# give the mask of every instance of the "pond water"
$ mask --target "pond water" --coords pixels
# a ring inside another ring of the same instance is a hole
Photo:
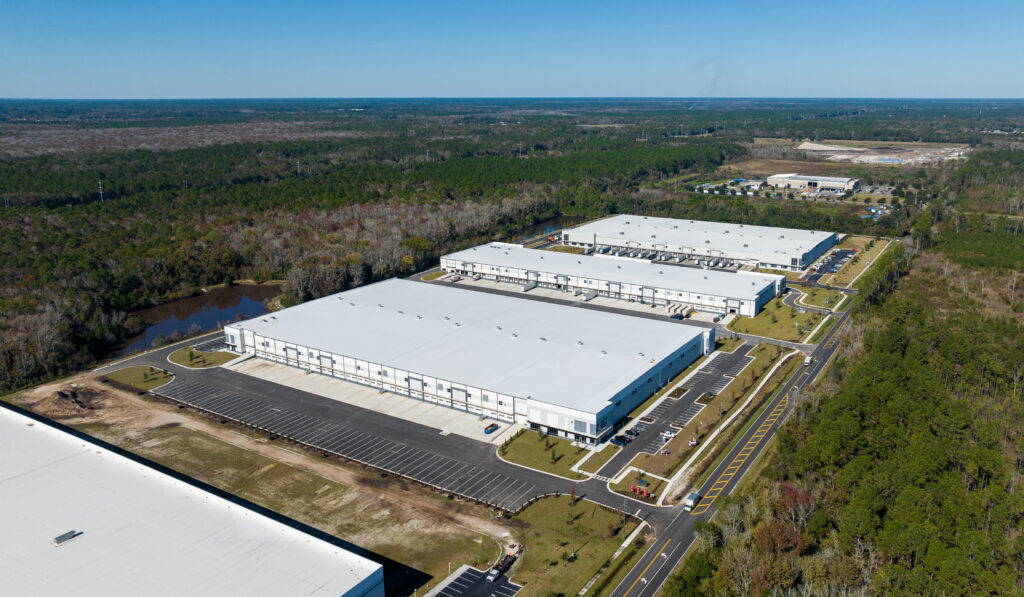
[[[524,240],[542,234],[550,234],[566,228],[574,227],[589,220],[582,216],[558,216],[541,222],[537,223],[520,235],[514,242]]]
[[[161,305],[133,312],[132,315],[141,316],[148,325],[143,333],[128,339],[114,351],[118,354],[125,355],[144,350],[152,346],[154,340],[161,335],[168,337],[175,333],[185,335],[191,326],[197,326],[204,332],[212,330],[234,321],[258,316],[268,312],[266,304],[270,299],[280,294],[281,288],[276,285],[239,285],[230,287],[216,287],[200,295],[177,300]]]

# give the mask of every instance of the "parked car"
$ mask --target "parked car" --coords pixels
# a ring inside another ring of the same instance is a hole
[[[626,444],[630,443],[633,439],[629,437],[624,435],[618,435],[620,436],[616,436],[616,438],[621,440],[622,441]]]
[[[684,316],[680,313],[675,313],[670,316],[671,319],[680,320],[684,319]]]
[[[493,423],[489,425],[484,429],[484,433],[489,435],[499,429],[499,425],[495,423]]]
[[[626,442],[621,439],[617,436],[608,441],[610,442],[608,443],[622,447],[627,446]]]
[[[634,429],[629,429],[624,432],[624,434],[632,438],[638,437],[639,433]]]

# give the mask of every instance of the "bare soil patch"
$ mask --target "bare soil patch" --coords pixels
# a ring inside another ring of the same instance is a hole
[[[37,155],[142,149],[155,150],[168,150],[246,142],[325,138],[362,137],[368,133],[360,131],[323,129],[322,123],[269,121],[210,125],[163,127],[107,128],[90,129],[47,125],[5,125],[0,140],[0,158],[13,158]]]
[[[312,526],[433,576],[429,587],[447,575],[448,561],[486,567],[497,555],[499,547],[514,531],[516,521],[497,521],[488,509],[459,499],[447,500],[444,494],[372,469],[330,458],[296,444],[221,423],[220,419],[147,395],[140,395],[103,384],[93,373],[82,373],[57,382],[32,388],[8,397],[9,401]]]

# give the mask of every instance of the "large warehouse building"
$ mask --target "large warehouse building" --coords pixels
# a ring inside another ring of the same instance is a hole
[[[795,174],[780,174],[769,176],[766,183],[771,187],[778,188],[821,189],[830,190],[842,193],[859,189],[859,179],[853,178],[800,175]]]
[[[563,231],[562,244],[602,250],[607,247],[614,251],[641,251],[699,260],[785,270],[802,271],[839,241],[836,233],[816,231],[630,215],[618,215]]]
[[[762,307],[785,290],[785,276],[778,275],[705,269],[602,255],[579,255],[530,249],[515,244],[491,243],[443,256],[440,267],[447,272],[480,276],[489,279],[520,284],[536,283],[540,286],[571,292],[594,292],[607,297],[657,304],[678,304],[709,312],[732,313],[753,317]]]
[[[0,503],[0,529],[4,530],[0,550],[3,571],[0,581],[3,595],[101,597],[124,595],[181,597],[186,595],[259,596],[384,597],[383,566],[291,525],[273,520],[242,504],[235,503],[94,443],[4,407],[0,409]]]
[[[258,318],[225,326],[225,340],[231,350],[500,420],[521,422],[576,441],[596,443],[610,434],[626,414],[714,346],[714,330],[411,281],[392,279],[325,297]]]

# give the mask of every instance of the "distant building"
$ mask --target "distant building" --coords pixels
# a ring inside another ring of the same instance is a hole
[[[858,189],[860,185],[859,180],[855,178],[811,176],[796,174],[776,174],[768,177],[767,181],[768,185],[774,188],[803,189],[817,189],[830,190],[842,193]]]
[[[118,595],[165,597],[188,595],[257,596],[384,597],[383,566],[302,530],[300,526],[274,520],[241,503],[231,501],[90,441],[5,407],[0,407],[0,501],[4,506],[0,512],[0,561],[5,562],[0,584],[3,595],[96,597]]]
[[[692,307],[697,310],[716,313],[735,313],[753,318],[762,307],[785,290],[785,277],[781,275],[730,271],[673,265],[665,254],[648,253],[645,260],[605,255],[578,255],[532,249],[505,243],[490,243],[443,256],[440,264],[444,271],[470,276],[477,275],[488,279],[517,284],[531,284],[577,294],[588,292],[607,297],[654,304],[675,304]]]
[[[698,261],[702,265],[709,264],[750,265],[756,267],[794,271],[802,271],[838,242],[837,233],[829,232],[633,215],[617,215],[563,231],[562,244],[600,251],[609,246],[609,251],[624,252],[630,255],[652,251],[672,258],[681,257]]]

